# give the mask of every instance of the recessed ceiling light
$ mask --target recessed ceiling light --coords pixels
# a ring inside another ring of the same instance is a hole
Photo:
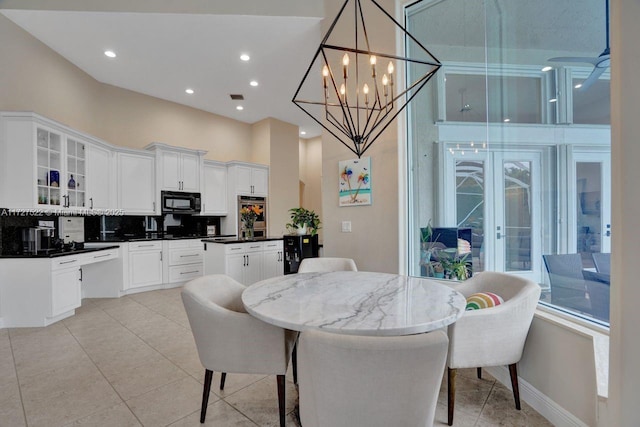
[[[549,99],[550,104],[551,103],[553,103],[557,102],[557,99],[556,98],[551,98],[553,99]]]
[[[301,131],[300,134],[301,135],[306,135],[306,132],[305,131]]]
[[[241,54],[240,59],[243,61],[248,61],[250,60],[250,56],[247,54]]]
[[[577,84],[573,87],[576,89],[578,89],[582,87],[582,83],[578,83],[580,84]]]
[[[110,58],[115,58],[117,56],[115,52],[111,50],[107,50],[105,51],[104,52],[105,56],[109,57]]]
[[[505,123],[510,122],[510,119],[509,118],[505,118],[504,121]]]
[[[546,66],[542,68],[541,71],[544,72],[549,71],[553,69],[554,68],[550,66]]]
[[[184,91],[188,94],[194,94],[194,90],[190,88],[188,88]]]
[[[254,80],[253,79],[250,83],[251,86],[256,87],[258,86],[258,82]]]
[[[240,111],[242,111],[244,109],[243,106],[239,105],[235,107],[237,108],[236,109]]]

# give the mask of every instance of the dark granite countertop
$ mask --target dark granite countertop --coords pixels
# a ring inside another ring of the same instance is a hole
[[[208,243],[231,244],[242,243],[246,243],[268,241],[283,240],[283,236],[265,237],[252,239],[250,240],[238,238],[235,236],[231,237],[222,237],[210,238],[212,237],[203,238],[202,241]]]
[[[145,241],[162,240],[172,240],[195,239],[213,238],[214,237],[204,235],[198,236],[187,236],[177,235],[158,233],[150,233],[144,236],[123,236],[125,237],[108,236],[104,238],[87,240],[86,243],[107,243],[112,242],[116,243],[129,242]],[[216,236],[219,237],[227,237],[225,236]],[[235,237],[234,235],[229,237]]]
[[[119,248],[115,245],[113,246],[108,246],[97,248],[70,249],[58,249],[40,252],[36,254],[6,254],[0,255],[0,258],[54,258],[64,256],[80,254],[112,249]]]

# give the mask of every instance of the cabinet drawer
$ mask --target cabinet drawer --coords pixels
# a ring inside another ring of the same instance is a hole
[[[88,264],[105,261],[117,258],[119,257],[119,250],[117,249],[98,251],[94,253],[86,254],[84,255],[84,259],[82,260],[82,264]]]
[[[183,239],[179,240],[168,240],[168,249],[191,248],[202,248],[203,244],[200,239]]]
[[[129,242],[129,251],[135,251],[156,250],[162,250],[162,241],[142,241],[140,242]]]
[[[170,251],[169,264],[171,266],[176,265],[180,265],[198,263],[203,263],[203,249],[198,249],[188,248],[186,249],[179,249]]]
[[[283,241],[277,240],[273,241],[268,241],[263,243],[263,247],[264,251],[278,250],[282,250],[283,248]]]
[[[227,254],[246,253],[250,252],[263,251],[263,242],[251,242],[249,243],[245,243],[231,244],[225,245],[225,253]]]
[[[65,268],[74,267],[80,267],[84,258],[80,253],[79,255],[75,255],[63,256],[55,258],[52,262],[52,270],[57,270]]]
[[[202,263],[198,264],[195,264],[179,266],[173,266],[169,268],[169,282],[172,283],[184,281],[193,279],[204,275],[204,268]]]

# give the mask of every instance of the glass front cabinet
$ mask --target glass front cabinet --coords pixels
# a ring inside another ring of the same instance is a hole
[[[94,147],[100,149],[99,140],[94,144],[91,139],[32,113],[0,113],[0,154],[0,179],[0,207],[19,209],[31,209],[36,208],[66,210],[92,209],[94,204],[91,194],[91,178],[88,171],[91,166],[87,164],[88,152]],[[99,163],[97,170],[108,175],[93,177],[102,187],[109,187],[109,164],[102,167]],[[108,156],[100,162],[111,162]],[[95,192],[98,183],[94,187]]]

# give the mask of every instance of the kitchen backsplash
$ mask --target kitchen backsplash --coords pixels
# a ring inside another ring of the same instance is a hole
[[[163,216],[90,216],[84,217],[85,231],[85,242],[105,240],[143,238],[152,233],[159,235],[186,236],[206,236],[208,225],[215,225],[217,230],[220,230],[220,217],[177,215],[168,214]],[[9,210],[0,208],[0,213],[4,212],[7,214],[0,214],[0,249],[2,254],[21,252],[22,244],[21,229],[31,227],[37,227],[39,220],[54,221],[56,228],[55,237],[58,238],[58,216],[27,216],[10,214]]]

